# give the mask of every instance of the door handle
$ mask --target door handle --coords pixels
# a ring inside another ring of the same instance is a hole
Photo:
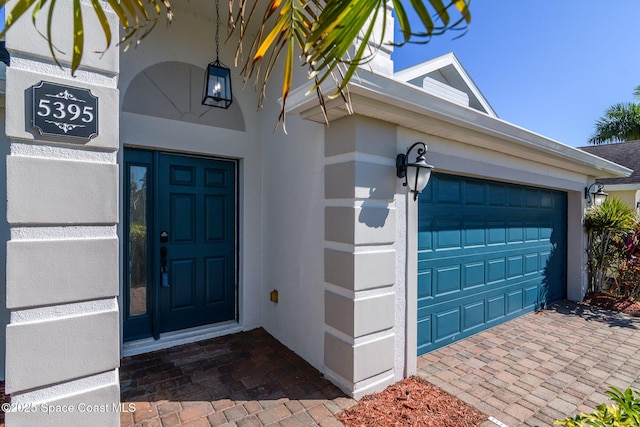
[[[160,249],[161,261],[161,266],[160,270],[161,278],[161,286],[164,287],[169,287],[169,281],[167,267],[167,256],[168,250],[166,246],[162,246]]]

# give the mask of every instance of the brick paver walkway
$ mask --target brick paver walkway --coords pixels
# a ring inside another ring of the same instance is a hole
[[[563,302],[537,313],[529,314],[418,358],[419,375],[491,416],[511,427],[522,426],[551,426],[554,420],[574,415],[577,411],[592,412],[597,404],[610,401],[604,393],[609,385],[623,389],[630,387],[640,391],[640,318],[634,318],[580,304]],[[482,427],[496,427],[496,423],[486,422]]]
[[[186,427],[233,426],[243,427],[264,426],[342,426],[333,415],[356,403],[322,377],[319,372],[272,337],[261,328],[251,331],[207,340],[142,355],[124,358],[121,362],[121,396],[126,408],[128,403],[135,403],[135,412],[121,413],[121,427],[157,427],[180,426]]]
[[[591,412],[597,403],[608,401],[604,393],[609,385],[640,390],[640,318],[632,318],[578,304],[564,302],[537,313],[532,313],[418,358],[419,375],[509,426],[550,426],[555,419],[571,416],[578,411]],[[138,356],[123,358],[121,370],[121,389],[123,403],[135,403],[137,411],[121,415],[121,427],[214,426],[340,426],[334,415],[355,403],[323,378],[320,373],[260,328],[252,331],[213,339]],[[481,427],[496,427],[495,423],[488,421]]]

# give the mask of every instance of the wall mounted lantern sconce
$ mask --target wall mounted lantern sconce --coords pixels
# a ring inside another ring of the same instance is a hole
[[[422,142],[416,142],[408,149],[406,154],[398,154],[396,160],[396,166],[397,178],[405,178],[404,186],[408,186],[410,192],[414,193],[414,201],[426,186],[430,178],[434,166],[427,164],[424,155],[427,150],[427,146]],[[409,163],[409,155],[417,146],[417,156],[415,162]]]
[[[608,194],[603,191],[604,185],[598,182],[592,184],[588,187],[585,187],[585,199],[587,200],[589,205],[599,206],[608,198]],[[591,192],[591,190],[594,186],[598,186],[595,191]]]
[[[216,33],[215,37],[216,47],[216,57],[215,61],[208,64],[204,84],[204,93],[202,103],[204,105],[228,109],[232,102],[232,94],[230,69],[219,61],[219,0],[216,0]]]

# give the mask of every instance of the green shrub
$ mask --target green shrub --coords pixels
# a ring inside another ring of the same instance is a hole
[[[638,227],[628,236],[626,240],[616,244],[625,255],[621,257],[616,270],[616,274],[609,290],[612,294],[640,300],[640,228]]]
[[[601,292],[608,277],[626,255],[627,250],[624,243],[637,227],[637,216],[634,210],[617,198],[606,199],[601,205],[589,208],[585,214],[584,227],[588,237],[587,250],[588,257],[589,291]]]
[[[554,425],[561,425],[569,427],[586,427],[590,426],[597,427],[640,427],[640,393],[629,388],[623,392],[619,389],[615,387],[611,387],[606,393],[615,404],[610,405],[602,404],[596,406],[596,411],[589,414],[580,414],[573,417],[555,421]]]

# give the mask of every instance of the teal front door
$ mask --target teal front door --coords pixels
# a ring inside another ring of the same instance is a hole
[[[158,338],[161,333],[237,319],[236,290],[236,164],[232,161],[148,151],[128,149],[125,153],[125,172],[127,187],[125,194],[126,211],[125,232],[125,295],[124,340],[140,339],[151,336]]]

